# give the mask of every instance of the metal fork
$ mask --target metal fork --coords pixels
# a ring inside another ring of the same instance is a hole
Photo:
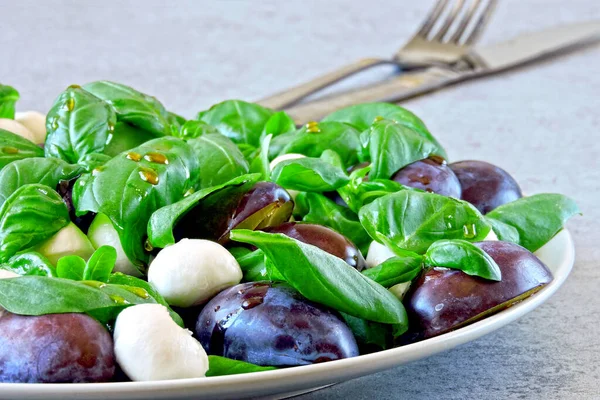
[[[448,65],[457,61],[468,52],[473,45],[479,38],[487,25],[496,6],[497,0],[471,0],[468,9],[461,14],[465,4],[465,0],[438,0],[422,25],[409,41],[390,59],[371,58],[363,59],[321,76],[308,82],[268,97],[257,101],[263,106],[275,109],[282,109],[292,105],[312,94],[350,76],[375,66],[386,64],[396,65],[404,71],[438,65]]]

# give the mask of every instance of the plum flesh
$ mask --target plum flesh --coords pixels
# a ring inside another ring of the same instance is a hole
[[[237,285],[222,292],[210,301],[199,315],[195,331],[197,338],[209,354],[218,355],[259,365],[283,367],[305,365],[356,356],[359,354],[355,339],[350,330],[335,313],[315,303],[308,301],[294,289],[284,283],[252,282]]]

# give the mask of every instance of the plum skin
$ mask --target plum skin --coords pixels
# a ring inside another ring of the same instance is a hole
[[[518,184],[511,175],[504,170],[488,162],[469,160],[448,164],[460,182],[462,189],[461,199],[473,204],[483,215],[502,205],[516,200],[522,197],[522,193]]]
[[[107,329],[94,319],[84,314],[51,314],[39,316],[23,316],[0,310],[0,382],[37,383],[58,383],[99,382],[109,381],[115,373],[115,361],[112,338]]]
[[[501,269],[502,279],[500,283],[469,275],[459,270],[440,268],[432,268],[424,272],[412,286],[404,302],[408,312],[414,337],[425,338],[436,336],[478,320],[490,314],[506,308],[538,291],[553,280],[552,274],[544,264],[533,254],[517,244],[499,241],[486,241],[474,243],[493,258]]]
[[[366,266],[366,261],[357,247],[349,239],[332,229],[325,226],[315,224],[288,222],[273,228],[265,230],[271,233],[280,233],[305,243],[313,245],[343,260],[358,271],[362,271]]]
[[[461,184],[455,174],[449,167],[444,160],[436,157],[432,157],[414,162],[404,167],[395,173],[390,179],[406,186],[419,189],[450,197],[460,198],[462,191]]]
[[[237,285],[225,290],[215,297],[207,304],[198,317],[195,333],[208,354],[217,355],[248,362],[258,365],[282,367],[304,365],[357,356],[359,352],[354,336],[350,330],[335,313],[315,303],[308,301],[286,283],[251,282]]]

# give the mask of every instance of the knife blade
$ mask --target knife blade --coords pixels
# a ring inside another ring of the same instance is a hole
[[[385,102],[396,102],[420,95],[461,82],[501,72],[565,53],[596,42],[600,39],[600,20],[583,23],[565,25],[519,36],[511,40],[475,50],[463,58],[456,68],[432,67],[418,71],[404,73],[387,81],[364,88],[326,97],[285,109],[285,110],[299,125],[312,120],[317,120],[340,108],[360,103],[380,101]]]

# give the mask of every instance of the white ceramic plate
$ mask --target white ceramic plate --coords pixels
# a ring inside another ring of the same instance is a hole
[[[565,281],[571,270],[574,262],[574,250],[572,238],[568,231],[564,230],[535,254],[553,271],[554,280],[537,294],[514,306],[499,313],[450,333],[405,346],[358,357],[319,364],[264,372],[230,376],[166,381],[87,384],[0,384],[0,398],[39,399],[181,399],[187,398],[200,399],[210,398],[233,399],[271,395],[290,395],[331,384],[370,374],[426,357],[476,339],[500,328],[528,313],[550,298]]]

